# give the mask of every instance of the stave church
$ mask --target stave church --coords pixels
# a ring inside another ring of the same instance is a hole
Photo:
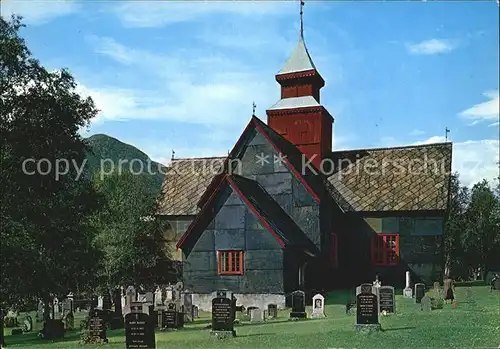
[[[332,149],[332,123],[338,122],[321,103],[321,90],[325,82],[308,52],[302,30],[297,45],[275,78],[281,89],[281,98],[266,110],[266,123],[254,114],[227,157],[173,159],[169,165],[161,193],[158,216],[168,222],[165,234],[174,259],[180,261],[184,288],[194,293],[194,302],[203,310],[211,309],[212,292],[219,289],[232,290],[241,305],[266,307],[270,302],[284,308],[288,293],[298,289],[310,292],[352,287],[379,277],[383,284],[404,287],[406,270],[411,272],[413,282],[431,283],[443,279],[443,234],[449,198],[452,144],[448,143],[368,149],[342,150]]]

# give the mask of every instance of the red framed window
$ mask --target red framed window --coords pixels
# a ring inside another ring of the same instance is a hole
[[[218,275],[243,275],[244,265],[244,255],[243,251],[218,251]]]
[[[371,250],[372,264],[376,266],[394,266],[398,265],[399,261],[399,234],[378,234],[373,237]]]
[[[330,254],[330,259],[332,267],[337,268],[338,266],[338,243],[337,234],[333,233],[331,235],[331,242],[330,249],[331,247]]]

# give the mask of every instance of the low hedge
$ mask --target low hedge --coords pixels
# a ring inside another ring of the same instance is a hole
[[[486,282],[483,280],[477,280],[473,281],[468,281],[454,282],[455,286],[459,287],[463,287],[482,286],[486,286]]]

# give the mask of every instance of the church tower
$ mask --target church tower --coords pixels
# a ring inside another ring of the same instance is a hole
[[[304,4],[301,0],[301,9],[300,14],[301,24],[300,35],[298,43],[288,60],[276,76],[276,80],[281,86],[281,99],[266,111],[268,125],[293,144],[297,146],[316,167],[320,166],[321,160],[331,152],[332,138],[332,128],[333,118],[320,103],[320,89],[324,86],[325,82],[314,65],[304,42],[303,30],[302,9]]]

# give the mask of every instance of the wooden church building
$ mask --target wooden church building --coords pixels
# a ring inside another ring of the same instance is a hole
[[[307,291],[356,286],[363,282],[372,282],[377,274],[383,283],[404,287],[406,270],[411,271],[412,281],[430,283],[441,279],[443,270],[443,230],[447,212],[451,166],[452,143],[341,151],[332,150],[332,125],[334,119],[321,103],[320,92],[325,83],[312,61],[301,33],[298,43],[288,60],[275,77],[281,88],[281,99],[267,110],[267,124],[254,115],[227,157],[173,159],[168,168],[160,200],[160,215],[170,223],[165,235],[172,248],[172,257],[182,262],[183,287],[194,293],[194,302],[202,309],[209,309],[213,290],[228,289],[235,293],[240,305],[265,307],[272,302],[284,307],[286,295],[299,288]]]

